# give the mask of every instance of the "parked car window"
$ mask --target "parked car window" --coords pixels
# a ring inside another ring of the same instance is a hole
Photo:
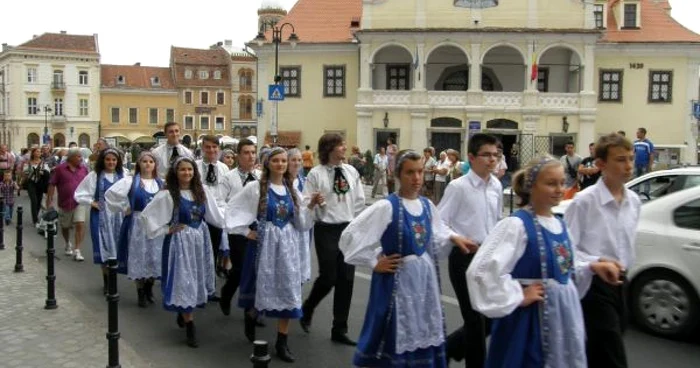
[[[700,199],[690,202],[685,204],[674,211],[673,216],[674,222],[678,227],[696,230],[700,230]]]
[[[678,190],[677,186],[675,184],[679,177],[674,175],[670,175],[666,176],[658,176],[641,182],[629,188],[633,191],[639,194],[642,201],[646,201],[653,200]]]
[[[699,186],[700,184],[700,175],[689,175],[685,177],[685,182],[683,188],[684,189],[690,188],[692,187]]]

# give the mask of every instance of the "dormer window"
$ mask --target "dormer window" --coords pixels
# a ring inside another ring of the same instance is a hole
[[[605,11],[605,4],[595,4],[594,7],[594,13],[593,11],[594,16],[595,28],[598,29],[604,29],[605,27],[605,17],[604,19]]]
[[[157,87],[161,85],[159,77],[156,76],[151,78],[151,85],[155,87]]]
[[[638,12],[639,4],[635,3],[624,4],[624,24],[623,28],[634,29],[639,28],[638,17]]]
[[[200,79],[204,80],[209,78],[209,72],[207,71],[199,71],[198,73],[199,79]]]
[[[213,74],[213,78],[218,80],[221,79],[221,71],[219,70],[215,70]]]
[[[186,79],[192,79],[193,75],[193,74],[192,70],[188,69],[186,69],[184,73],[185,80]]]
[[[124,85],[125,83],[125,77],[123,75],[119,75],[118,77],[117,75],[117,81],[116,79],[117,85]]]

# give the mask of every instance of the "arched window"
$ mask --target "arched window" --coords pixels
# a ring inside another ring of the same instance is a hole
[[[79,135],[79,139],[78,141],[79,147],[91,148],[90,147],[90,137],[88,134],[84,133],[83,133]]]
[[[62,133],[56,133],[53,138],[53,143],[54,147],[64,147],[66,146],[65,137]]]
[[[34,133],[30,133],[27,137],[27,147],[31,147],[34,145],[38,145],[40,144],[40,140],[39,135]]]
[[[253,105],[253,101],[252,97],[248,96],[241,96],[239,99],[239,118],[242,120],[251,120],[253,117],[252,113]]]
[[[241,69],[239,72],[239,78],[240,90],[245,91],[251,91],[252,89],[252,83],[253,71],[249,69]]]
[[[463,70],[459,71],[453,73],[447,77],[443,83],[443,90],[448,91],[466,91],[468,88],[468,70]]]

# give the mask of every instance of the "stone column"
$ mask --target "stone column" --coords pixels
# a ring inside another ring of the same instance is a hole
[[[471,47],[469,59],[470,64],[469,69],[469,82],[468,91],[473,92],[481,92],[481,43],[472,43]]]
[[[360,90],[369,90],[372,88],[371,81],[372,60],[370,60],[371,52],[371,46],[368,44],[360,44]]]
[[[427,60],[425,58],[425,43],[417,43],[415,51],[418,56],[418,66],[412,65],[413,71],[413,76],[414,84],[413,89],[422,91],[426,90],[426,85],[425,78],[426,80],[425,65]],[[416,55],[413,55],[413,62],[415,62]]]
[[[428,145],[427,134],[429,124],[428,123],[428,116],[427,112],[419,111],[415,112],[411,112],[411,143],[410,147],[405,148],[410,148],[420,152]]]
[[[583,157],[589,157],[589,152],[588,148],[589,144],[596,141],[596,135],[595,131],[596,117],[595,115],[579,115],[579,131],[577,137],[576,148],[577,154]]]
[[[363,110],[361,111],[357,111],[357,127],[356,125],[357,133],[357,146],[364,149],[371,148],[374,153],[373,141],[372,132],[373,134],[372,123],[373,113],[370,111]]]

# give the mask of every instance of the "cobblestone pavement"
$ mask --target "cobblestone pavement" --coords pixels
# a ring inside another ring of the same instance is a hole
[[[69,293],[57,286],[58,309],[53,310],[44,310],[46,295],[45,264],[25,253],[24,265],[25,273],[14,273],[15,257],[15,228],[5,228],[5,250],[0,251],[0,366],[28,368],[33,367],[59,367],[64,368],[103,367],[107,365],[106,318],[89,309]],[[119,340],[121,367],[141,368],[154,366],[139,357],[124,339]],[[104,309],[96,312],[106,314],[106,305]]]

